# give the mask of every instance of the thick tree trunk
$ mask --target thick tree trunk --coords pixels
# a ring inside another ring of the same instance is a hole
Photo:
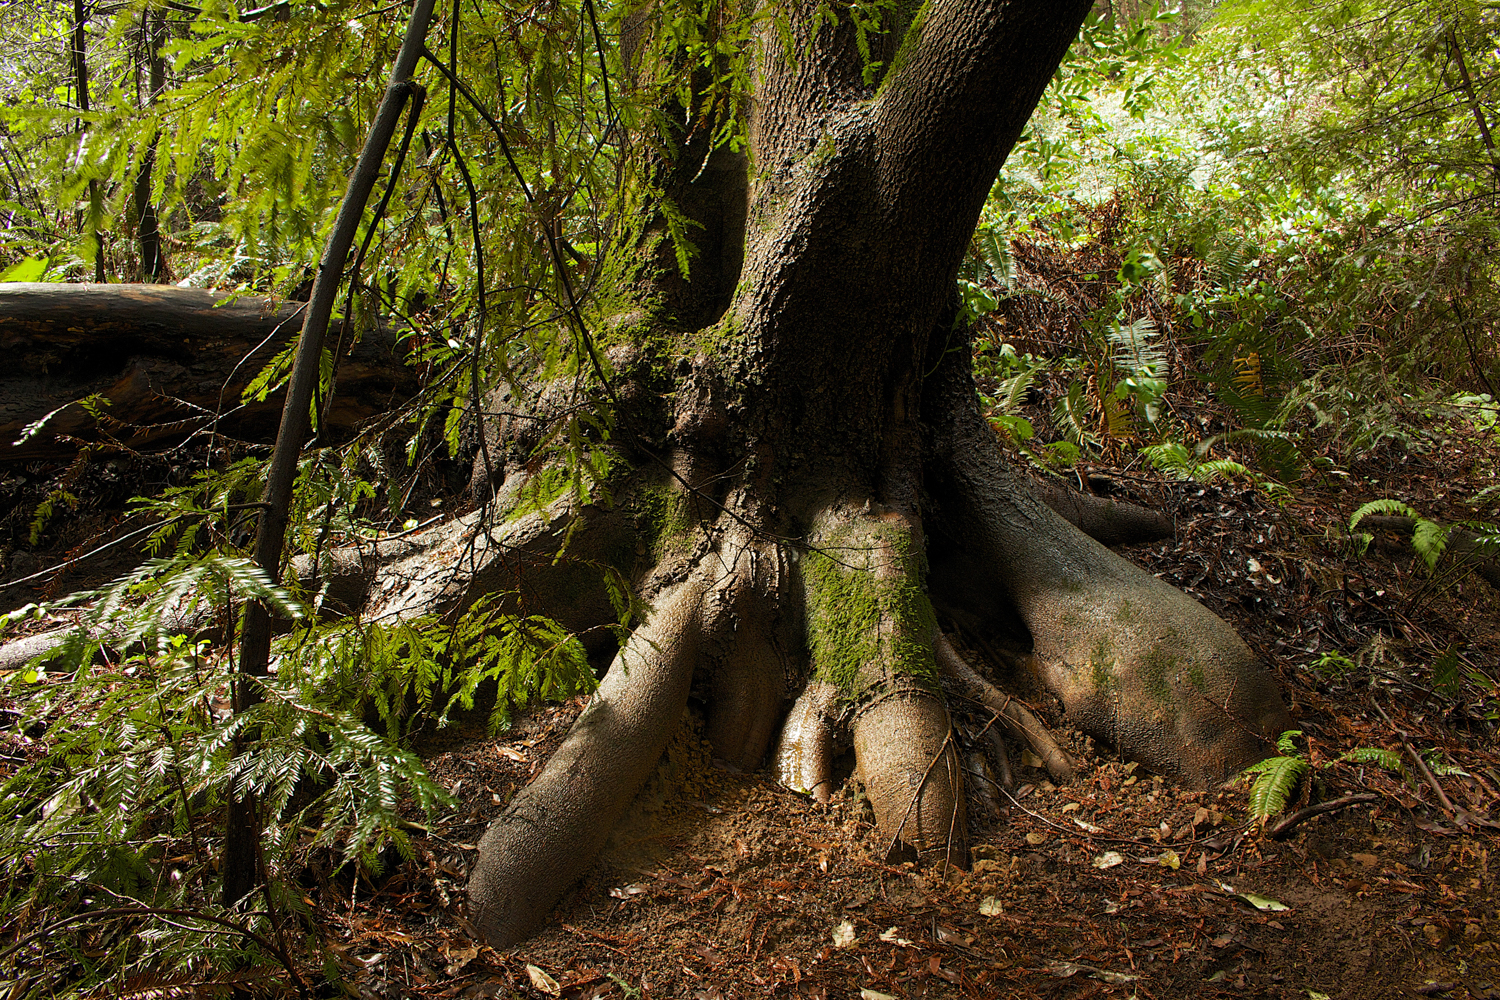
[[[470,918],[494,947],[528,936],[593,860],[610,827],[651,771],[694,690],[703,694],[714,753],[738,768],[758,768],[772,749],[781,781],[826,799],[837,746],[850,746],[890,856],[965,863],[961,759],[943,695],[943,679],[992,708],[1066,779],[1072,764],[1026,712],[970,667],[941,631],[948,622],[1023,653],[1078,726],[1159,770],[1200,785],[1218,781],[1264,755],[1291,722],[1270,676],[1221,620],[1086,535],[1115,539],[1132,518],[1060,493],[1047,506],[1010,472],[978,405],[965,330],[955,323],[953,280],[994,177],[1089,7],[1088,0],[935,0],[869,43],[886,76],[870,80],[851,24],[828,24],[811,2],[785,5],[795,58],[769,26],[754,73],[747,157],[703,148],[713,130],[683,111],[682,142],[652,180],[705,234],[689,281],[674,270],[662,218],[640,220],[612,248],[612,314],[599,317],[611,385],[548,384],[498,404],[474,478],[477,511],[424,533],[296,564],[297,576],[352,612],[378,619],[453,611],[498,590],[513,612],[546,612],[585,635],[608,638],[616,615],[600,579],[605,567],[629,582],[650,613],[619,650],[603,641],[592,652],[615,657],[596,696],[537,780],[519,792],[483,837],[469,889]],[[592,392],[617,404],[609,440],[598,434],[580,447],[609,452],[608,502],[591,503],[558,486],[565,459],[545,446]],[[1162,521],[1139,517],[1132,530],[1167,531]]]
[[[16,283],[0,285],[0,352],[8,361],[0,377],[0,462],[61,455],[77,450],[77,439],[91,440],[105,433],[132,449],[211,427],[238,439],[270,441],[280,414],[281,392],[262,402],[241,403],[241,393],[262,369],[297,338],[304,304],[170,286]],[[404,364],[397,331],[383,326],[356,338],[347,329],[326,429],[331,438],[345,436],[362,421],[410,398],[418,389],[415,373]],[[99,419],[78,401],[103,396]]]
[[[685,700],[694,659],[709,697],[707,727],[719,755],[743,767],[761,763],[781,722],[775,759],[787,784],[826,797],[835,740],[854,746],[858,772],[892,855],[964,862],[962,771],[939,680],[942,673],[972,682],[939,631],[938,609],[1032,653],[1041,675],[1079,725],[1161,770],[1200,785],[1219,780],[1261,756],[1290,721],[1268,673],[1212,614],[1088,538],[1067,520],[1107,533],[1093,506],[1054,496],[1074,517],[1059,517],[1010,474],[978,409],[964,331],[954,325],[953,281],[989,187],[1089,5],[943,0],[928,6],[900,49],[881,52],[893,67],[878,87],[867,83],[849,25],[814,27],[810,8],[789,14],[797,58],[768,42],[755,72],[744,213],[731,207],[741,188],[691,158],[687,191],[717,184],[717,197],[678,198],[745,221],[734,297],[694,296],[660,266],[660,242],[626,243],[641,307],[616,325],[631,343],[615,356],[622,384],[641,373],[648,383],[617,395],[672,399],[673,410],[618,413],[629,465],[668,470],[664,483],[688,529],[634,580],[655,614],[611,666],[599,699],[537,782],[522,791],[485,836],[470,888],[471,916],[497,948],[527,936],[597,849],[578,832],[576,816],[615,816],[644,778],[644,759],[621,769],[622,745],[654,760]],[[526,477],[524,449],[512,451],[491,483]],[[615,502],[641,506],[648,494],[622,483]],[[676,356],[667,385],[658,384],[666,351]],[[723,258],[693,265],[719,280]],[[1052,745],[1059,775],[1071,766]]]

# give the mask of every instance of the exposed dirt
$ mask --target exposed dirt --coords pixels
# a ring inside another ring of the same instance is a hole
[[[852,783],[826,808],[778,787],[763,774],[733,774],[714,766],[690,717],[603,857],[539,936],[501,955],[466,934],[462,892],[479,835],[512,794],[539,771],[582,703],[534,708],[498,741],[473,730],[436,733],[419,749],[460,803],[414,838],[415,859],[390,866],[383,881],[309,889],[327,942],[361,995],[371,997],[911,997],[1500,997],[1500,913],[1491,866],[1500,783],[1494,720],[1500,713],[1500,598],[1488,585],[1445,564],[1429,575],[1401,538],[1377,536],[1363,555],[1344,529],[1357,505],[1380,496],[1403,499],[1425,515],[1453,521],[1477,515],[1467,500],[1495,482],[1495,440],[1455,424],[1420,452],[1386,447],[1343,471],[1303,485],[1285,507],[1244,486],[1184,484],[1101,464],[1076,474],[1089,489],[1175,511],[1178,537],[1127,553],[1231,622],[1279,673],[1317,777],[1290,808],[1366,790],[1378,798],[1308,820],[1274,841],[1247,818],[1247,781],[1203,793],[1177,789],[1064,732],[1080,771],[1072,786],[1057,788],[1012,745],[1013,798],[972,780],[973,868],[965,872],[887,866],[871,814]],[[1401,754],[1410,777],[1336,759],[1360,746]],[[34,569],[10,555],[11,578]],[[969,737],[985,720],[958,716]],[[1417,753],[1438,773],[1418,774]],[[1033,706],[1055,724],[1055,705]]]
[[[1176,788],[1072,735],[1068,747],[1080,763],[1077,782],[1057,788],[1013,746],[1014,795],[971,794],[974,863],[966,873],[886,865],[871,814],[853,782],[826,808],[778,787],[764,775],[733,774],[714,766],[690,716],[602,859],[538,937],[499,955],[465,934],[461,898],[474,843],[513,790],[535,774],[581,704],[535,710],[499,740],[451,732],[423,750],[434,771],[463,803],[417,842],[417,858],[369,896],[322,901],[328,933],[343,946],[347,971],[365,996],[786,997],[1500,997],[1500,919],[1490,864],[1495,830],[1485,824],[1500,785],[1491,719],[1500,691],[1483,689],[1500,661],[1500,599],[1480,580],[1427,575],[1394,539],[1358,557],[1339,529],[1356,505],[1377,495],[1400,496],[1430,515],[1462,516],[1443,502],[1488,486],[1489,441],[1460,436],[1426,456],[1390,455],[1355,473],[1386,485],[1318,482],[1280,509],[1247,488],[1175,485],[1098,468],[1093,482],[1124,496],[1176,509],[1179,537],[1130,554],[1231,621],[1280,672],[1316,774],[1290,809],[1353,792],[1372,791],[1377,799],[1309,819],[1275,841],[1248,819],[1246,781],[1202,793]],[[1410,778],[1335,759],[1355,747],[1380,747],[1403,755]],[[1449,647],[1470,678],[1460,693],[1434,679],[1433,660]],[[1412,754],[1467,772],[1420,776]],[[966,732],[983,725],[958,716]]]

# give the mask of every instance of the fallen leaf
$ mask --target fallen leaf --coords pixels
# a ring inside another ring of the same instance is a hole
[[[1073,817],[1073,821],[1078,827],[1091,834],[1098,834],[1103,832],[1102,828],[1077,817]]]
[[[835,927],[832,933],[833,943],[836,948],[843,949],[851,947],[856,943],[857,938],[852,921],[844,920]]]
[[[974,938],[952,927],[938,923],[935,929],[936,940],[940,943],[947,944],[954,944],[966,947],[972,945]]]
[[[1094,979],[1113,985],[1123,985],[1136,981],[1140,977],[1110,971],[1087,965],[1062,961],[1048,960],[1046,964],[1056,978],[1070,978],[1080,972]]]
[[[1093,867],[1101,869],[1106,869],[1114,867],[1123,863],[1125,859],[1119,852],[1113,851],[1107,851],[1095,858],[1092,863]]]
[[[1288,905],[1273,899],[1248,892],[1236,893],[1237,897],[1243,899],[1259,910],[1271,912],[1287,911],[1291,909]]]
[[[471,946],[463,948],[452,948],[444,954],[447,960],[446,973],[450,977],[456,975],[471,961],[477,956],[479,951],[478,947]]]
[[[1158,864],[1176,870],[1180,868],[1181,860],[1178,854],[1175,850],[1167,849],[1155,858]]]
[[[535,988],[552,995],[561,995],[561,987],[551,976],[535,965],[527,964],[525,967],[531,982]]]
[[[1026,842],[1032,846],[1036,846],[1046,842],[1048,836],[1044,833],[1034,831],[1027,834],[1025,838]]]
[[[627,899],[636,895],[642,894],[648,891],[646,886],[638,884],[635,884],[623,887],[610,888],[609,895],[614,898]]]
[[[893,943],[903,947],[912,947],[914,946],[912,941],[898,936],[898,928],[893,926],[889,928],[880,935],[881,940],[888,943]]]
[[[997,897],[989,896],[983,899],[979,906],[979,911],[982,915],[989,916],[996,916],[1002,914],[1004,910],[1001,902]]]
[[[860,994],[861,1000],[897,1000],[891,995],[868,988],[862,988]]]

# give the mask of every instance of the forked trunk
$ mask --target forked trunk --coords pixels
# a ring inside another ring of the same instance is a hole
[[[1289,720],[1269,676],[1211,614],[1089,539],[1035,499],[1004,469],[997,443],[978,412],[966,337],[952,310],[953,280],[992,182],[1090,4],[954,0],[927,5],[901,45],[871,50],[892,69],[872,86],[849,24],[817,27],[809,9],[791,14],[795,57],[768,38],[756,68],[747,158],[709,152],[691,128],[678,162],[664,165],[662,189],[693,212],[705,236],[693,283],[671,272],[661,219],[619,247],[637,306],[608,318],[620,400],[670,400],[620,412],[618,440],[638,471],[614,490],[617,505],[668,510],[635,546],[654,558],[627,568],[653,615],[626,647],[556,758],[486,833],[470,888],[472,918],[492,944],[505,947],[530,933],[603,842],[601,827],[620,812],[661,752],[692,688],[709,691],[707,728],[718,756],[743,769],[759,766],[773,746],[781,780],[826,800],[835,740],[848,741],[891,854],[965,862],[962,775],[940,683],[945,672],[986,687],[943,639],[933,601],[985,633],[1034,650],[1042,676],[1080,723],[1161,769],[1200,783],[1219,779],[1256,758]],[[512,456],[476,481],[516,498],[523,430],[495,427],[486,453]],[[1039,740],[1060,775],[1071,765]],[[592,516],[563,504],[544,516]],[[1024,730],[1036,717],[1012,712],[1008,721]]]

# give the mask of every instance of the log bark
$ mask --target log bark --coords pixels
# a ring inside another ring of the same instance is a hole
[[[298,336],[304,304],[173,286],[15,283],[0,285],[0,356],[7,360],[0,377],[0,462],[68,455],[82,442],[107,436],[132,449],[185,437],[210,426],[241,440],[270,441],[282,408],[280,391],[263,402],[241,403],[241,393],[254,377]],[[355,337],[347,324],[335,330],[345,345],[325,432],[333,438],[347,436],[360,422],[411,397],[419,388],[415,372],[404,364],[398,329],[384,324]],[[98,394],[110,400],[100,421],[77,402]],[[45,418],[45,424],[22,440],[27,427]]]
[[[1447,538],[1447,551],[1452,554],[1460,566],[1470,568],[1492,587],[1500,591],[1500,557],[1496,553],[1494,546],[1477,533],[1461,527],[1451,526]],[[1407,542],[1418,521],[1414,518],[1390,515],[1369,515],[1359,521],[1359,528],[1367,530],[1388,530],[1406,536]]]

